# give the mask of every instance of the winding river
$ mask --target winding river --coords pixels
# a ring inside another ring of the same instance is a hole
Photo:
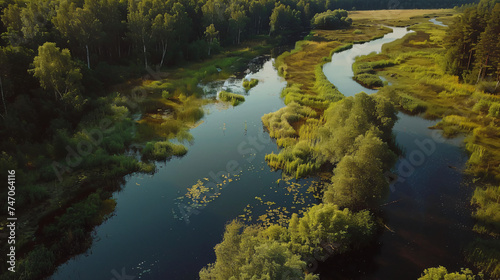
[[[285,106],[279,96],[286,83],[277,73],[270,59],[254,72],[247,77],[259,79],[259,84],[248,92],[244,103],[234,108],[213,104],[205,107],[206,114],[202,124],[191,130],[195,142],[188,145],[189,151],[186,156],[158,164],[158,171],[153,175],[134,174],[126,177],[126,182],[121,191],[114,194],[117,206],[114,216],[95,229],[93,246],[84,254],[78,256],[61,265],[51,279],[153,279],[184,280],[197,279],[199,269],[215,260],[213,248],[221,239],[225,223],[238,217],[248,220],[264,222],[299,211],[317,201],[311,190],[318,185],[314,178],[303,180],[281,180],[281,171],[271,171],[264,159],[265,154],[279,151],[275,143],[264,130],[261,121],[261,116]],[[321,269],[321,279],[413,279],[419,276],[424,267],[445,265],[452,269],[459,268],[464,264],[459,251],[468,237],[467,230],[471,225],[466,205],[471,191],[463,183],[462,172],[467,157],[460,146],[461,139],[445,140],[427,128],[437,122],[399,114],[400,118],[394,129],[398,143],[407,152],[394,168],[400,173],[399,181],[392,185],[391,203],[384,207],[384,216],[388,229],[379,238],[380,244],[360,256],[353,256],[354,262],[339,267],[334,262],[331,267],[339,269]],[[324,66],[324,73],[347,97],[361,91],[373,93],[353,81],[351,66],[355,56],[379,50],[383,44],[404,36],[408,31],[404,28],[394,28],[394,33],[334,55],[332,62]],[[227,88],[237,92],[243,92],[240,79],[231,79],[224,82],[211,84],[212,91]]]
[[[397,122],[393,130],[398,144],[406,152],[393,169],[399,176],[398,180],[391,185],[391,193],[387,205],[383,207],[384,216],[387,228],[380,238],[378,246],[353,258],[349,265],[321,271],[322,279],[417,279],[425,268],[443,265],[453,272],[466,266],[461,252],[472,236],[471,229],[473,224],[470,215],[469,202],[472,190],[462,172],[468,157],[462,146],[463,138],[443,139],[440,131],[428,129],[440,120],[429,121],[419,117],[399,113]],[[331,63],[325,64],[323,68],[325,75],[347,97],[361,91],[372,93],[377,91],[365,88],[353,80],[352,64],[356,56],[368,54],[372,52],[380,52],[383,44],[396,40],[411,32],[405,28],[391,27],[393,32],[380,39],[357,45],[349,50],[333,55]],[[433,19],[435,24],[444,26]],[[335,267],[336,263],[329,263]]]

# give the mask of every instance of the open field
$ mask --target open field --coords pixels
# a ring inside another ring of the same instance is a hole
[[[398,9],[396,10],[378,10],[356,11],[349,12],[349,16],[353,19],[353,22],[364,23],[381,24],[395,26],[406,26],[421,22],[423,19],[436,17],[440,17],[453,15],[457,13],[452,9],[412,9],[410,10]]]

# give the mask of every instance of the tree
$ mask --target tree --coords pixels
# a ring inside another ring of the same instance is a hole
[[[6,34],[1,34],[7,38],[8,38],[10,45],[15,46],[19,45],[22,40],[22,35],[21,28],[22,30],[21,12],[21,8],[16,4],[9,4],[3,11],[1,18],[2,21],[7,30]]]
[[[422,280],[479,280],[484,277],[479,276],[475,276],[470,269],[461,269],[461,272],[448,273],[448,270],[442,266],[437,267],[425,269],[423,275],[417,279]]]
[[[496,74],[498,66],[500,62],[500,50],[498,47],[500,43],[499,37],[500,31],[500,3],[497,3],[494,7],[491,13],[490,19],[485,30],[481,34],[478,44],[476,48],[477,58],[477,62],[478,73],[477,82],[483,79],[488,74]]]
[[[352,209],[362,209],[366,208],[377,209],[380,203],[387,196],[389,184],[384,175],[384,171],[389,169],[395,162],[396,158],[394,154],[383,141],[379,138],[380,132],[375,129],[371,129],[364,135],[359,136],[354,143],[356,150],[353,154],[344,156],[337,166],[334,170],[334,174],[331,180],[331,184],[325,192],[324,201]]]
[[[210,57],[212,47],[214,43],[214,41],[219,33],[220,32],[216,31],[214,24],[210,24],[206,29],[205,31],[205,35],[208,40],[209,46],[208,50],[208,54]]]
[[[95,8],[87,1],[83,8],[76,8],[75,3],[70,3],[67,1],[62,1],[57,12],[56,18],[54,16],[53,22],[55,26],[65,37],[81,46],[85,46],[86,54],[87,66],[90,70],[90,53],[89,46],[99,40],[103,35],[101,23],[94,12]]]
[[[290,6],[285,6],[284,4],[280,4],[276,3],[276,5],[271,15],[270,20],[270,34],[275,34],[280,35],[286,32],[285,31],[289,32],[293,32],[299,29],[301,21],[300,18],[300,12],[292,9]]]
[[[21,10],[21,16],[22,26],[21,30],[23,35],[24,40],[32,46],[37,46],[42,44],[47,41],[47,38],[49,34],[50,25],[51,21],[55,14],[55,1],[37,0],[27,1],[27,6]]]
[[[240,39],[242,30],[245,28],[249,19],[246,15],[244,6],[233,3],[230,7],[229,9],[230,15],[229,23],[230,27],[234,28],[236,35],[236,44],[240,45]]]
[[[0,91],[4,112],[5,113],[1,114],[0,115],[4,120],[7,115],[7,108],[5,99],[5,95],[3,81],[8,75],[8,71],[7,66],[8,65],[7,60],[7,56],[4,47],[0,47]]]
[[[129,30],[128,37],[142,48],[144,59],[145,68],[148,68],[148,58],[147,47],[150,42],[152,36],[151,33],[151,20],[147,9],[145,6],[145,1],[140,1],[130,0],[129,2],[127,20],[128,18],[128,28]]]
[[[33,63],[34,67],[30,72],[39,80],[40,85],[43,89],[53,91],[55,96],[56,100],[61,100],[66,102],[73,103],[76,107],[80,107],[84,103],[79,96],[82,76],[79,69],[75,66],[71,59],[70,51],[67,49],[60,50],[55,43],[47,42],[38,48],[38,54],[34,59]]]
[[[172,36],[174,31],[174,17],[167,13],[163,15],[159,13],[153,21],[152,28],[152,35],[155,39],[160,41],[161,45],[162,54],[161,55],[160,67],[163,65],[166,52],[167,52],[168,42]]]
[[[352,19],[348,17],[347,11],[338,9],[337,10],[331,11],[329,10],[325,12],[316,14],[312,20],[312,24],[313,28],[320,29],[337,29],[348,28],[352,23]]]

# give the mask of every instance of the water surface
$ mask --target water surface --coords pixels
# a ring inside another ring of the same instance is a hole
[[[286,83],[277,73],[269,58],[261,70],[246,77],[259,79],[259,84],[247,93],[241,88],[241,79],[232,78],[226,81],[221,81],[205,87],[217,91],[223,89],[245,94],[246,101],[237,107],[219,104],[205,106],[206,115],[199,126],[191,130],[194,140],[186,156],[158,164],[158,172],[153,175],[134,174],[127,176],[122,191],[114,194],[117,204],[115,215],[95,229],[95,242],[87,252],[74,258],[62,265],[50,279],[54,280],[81,279],[113,279],[123,271],[137,279],[157,279],[180,280],[197,279],[199,270],[206,265],[215,261],[214,246],[221,241],[225,224],[232,219],[253,217],[253,221],[271,208],[266,203],[277,202],[272,208],[282,210],[289,213],[296,212],[316,200],[304,190],[314,183],[313,179],[294,181],[279,181],[282,172],[272,172],[264,159],[265,154],[278,151],[276,144],[263,129],[261,118],[264,114],[275,111],[284,106],[279,94]],[[185,195],[195,186],[209,188],[195,202]]]
[[[468,207],[472,190],[463,174],[466,162],[468,157],[463,148],[463,138],[443,139],[440,131],[431,129],[439,120],[426,120],[417,116],[409,116],[399,112],[398,120],[393,129],[397,144],[404,150],[404,154],[394,167],[394,172],[399,175],[398,181],[391,185],[391,193],[386,205],[383,206],[383,217],[387,227],[379,239],[379,245],[349,257],[349,264],[345,265],[344,260],[332,259],[321,271],[322,279],[417,279],[425,268],[442,265],[455,272],[466,265],[462,253],[463,248],[472,239],[470,211]],[[394,32],[381,39],[362,44],[356,48],[332,55],[332,62],[325,65],[323,69],[329,80],[335,84],[344,95],[351,96],[361,91],[373,94],[377,91],[365,88],[353,80],[352,64],[356,56],[381,51],[382,44],[395,40],[409,33],[406,28],[393,28]]]

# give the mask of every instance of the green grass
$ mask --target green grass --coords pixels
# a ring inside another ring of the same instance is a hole
[[[493,236],[500,236],[500,187],[492,186],[488,186],[484,188],[477,187],[475,191],[471,201],[471,203],[477,207],[472,216],[476,219],[477,222],[473,229],[479,233],[485,234],[489,234]]]
[[[258,84],[259,80],[257,79],[253,79],[253,78],[249,81],[245,79],[242,84],[243,86],[247,91],[254,87]]]
[[[487,279],[498,279],[500,276],[500,241],[498,240],[484,239],[478,238],[467,247],[465,252],[467,261],[472,263],[486,274],[491,277]]]
[[[242,95],[229,92],[225,91],[221,91],[219,94],[219,99],[225,102],[229,102],[231,105],[236,106],[244,102],[245,100],[244,96]]]
[[[362,85],[370,89],[382,87],[384,85],[383,81],[379,78],[379,76],[372,74],[368,74],[364,73],[366,74],[359,74],[354,76],[353,79],[355,80]]]
[[[162,141],[160,142],[148,142],[142,152],[144,159],[149,160],[156,160],[160,161],[169,159],[173,156],[184,156],[187,152],[187,148],[182,145],[176,144],[166,141]]]

